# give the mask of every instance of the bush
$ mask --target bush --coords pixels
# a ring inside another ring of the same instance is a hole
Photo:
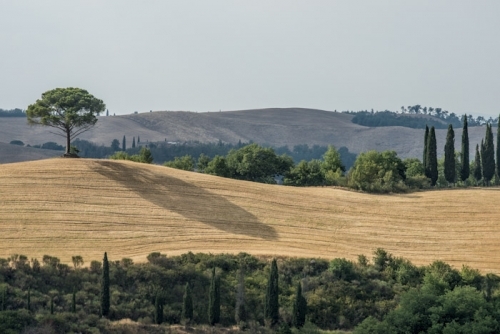
[[[15,145],[24,146],[24,143],[22,141],[18,140],[12,140],[10,143],[10,144]]]

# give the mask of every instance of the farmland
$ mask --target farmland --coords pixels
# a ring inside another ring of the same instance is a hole
[[[439,258],[458,268],[465,264],[483,271],[500,273],[498,213],[494,204],[500,202],[500,192],[497,188],[440,190],[400,195],[372,195],[325,187],[297,188],[240,181],[162,167],[123,161],[54,158],[45,160],[0,165],[0,257],[20,254],[40,258],[45,254],[59,257],[68,264],[74,255],[81,255],[88,264],[90,260],[101,259],[105,250],[113,260],[127,257],[142,263],[150,252],[161,252],[170,255],[192,252],[232,253],[245,252],[255,255],[335,258],[345,257],[354,261],[359,254],[369,255],[380,246],[396,256],[402,256],[421,266]]]

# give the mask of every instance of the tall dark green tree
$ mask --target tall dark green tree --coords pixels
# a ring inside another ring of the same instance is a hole
[[[245,288],[244,281],[245,271],[243,265],[238,272],[238,281],[236,297],[235,318],[237,324],[243,323],[247,321],[247,317],[245,297]]]
[[[279,296],[278,273],[276,258],[272,260],[268,283],[267,285],[265,305],[265,319],[269,322],[270,326],[275,326],[279,321]]]
[[[496,172],[499,177],[500,175],[500,114],[499,117],[497,128],[496,148]]]
[[[431,185],[435,187],[438,177],[438,173],[437,150],[437,146],[436,142],[435,129],[433,125],[430,130],[428,139],[426,165],[427,163],[426,174],[431,180]]]
[[[495,166],[494,153],[495,155],[493,140],[493,136],[492,131],[491,124],[487,124],[485,137],[484,144],[484,150],[481,157],[483,168],[482,172],[483,174],[483,178],[487,185],[489,185],[492,178],[493,178],[495,171]]]
[[[106,316],[105,317],[109,315],[110,305],[110,286],[109,269],[109,265],[106,251],[104,254],[102,270],[101,295],[101,312],[102,316]]]
[[[76,294],[74,289],[72,295],[72,300],[71,311],[72,313],[76,313]]]
[[[297,286],[296,293],[293,306],[293,310],[292,319],[293,325],[297,328],[301,328],[304,324],[307,311],[307,302],[303,295],[302,294],[302,288],[300,282],[299,282]]]
[[[163,299],[160,292],[157,292],[156,296],[155,297],[155,322],[156,324],[160,324],[163,323]]]
[[[427,160],[427,150],[429,135],[429,129],[427,125],[426,124],[424,139],[424,143],[423,160],[423,164],[426,177],[430,178],[430,175],[428,175]]]
[[[182,319],[186,322],[186,324],[190,322],[193,318],[193,302],[191,290],[189,284],[190,283],[186,283],[185,290],[183,298]]]
[[[122,151],[126,151],[126,138],[124,134],[122,141]]]
[[[209,306],[208,310],[209,316],[209,324],[212,326],[220,322],[220,281],[216,275],[215,270],[215,266],[212,271],[212,276],[210,288],[209,293]]]
[[[455,151],[454,144],[455,146],[454,132],[453,128],[451,124],[449,124],[447,134],[445,146],[444,150],[445,155],[444,160],[444,173],[446,181],[451,184],[455,183],[456,179],[455,156]]]
[[[54,300],[53,296],[51,296],[50,303],[50,314],[53,315],[54,313],[54,302],[53,298]]]
[[[28,287],[27,300],[27,310],[30,311],[31,309],[31,300],[30,291],[30,287]]]
[[[6,288],[5,286],[2,292],[2,306],[0,310],[5,311],[7,308],[6,291]]]
[[[132,148],[135,148],[136,147],[135,138],[136,137],[133,137],[132,146]]]
[[[482,169],[481,158],[479,149],[479,145],[477,143],[476,148],[476,150],[474,164],[474,169],[473,173],[474,177],[478,183],[482,178]]]
[[[462,181],[468,180],[470,173],[469,148],[468,125],[467,119],[467,115],[464,115],[463,122],[462,142],[461,145],[461,155],[460,153],[461,160],[460,177]]]

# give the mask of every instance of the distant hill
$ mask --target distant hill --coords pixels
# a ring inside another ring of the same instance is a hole
[[[5,163],[21,162],[25,161],[38,160],[50,158],[60,156],[62,152],[57,151],[27,147],[9,144],[0,142],[0,164]]]
[[[298,188],[234,180],[159,166],[124,161],[58,158],[39,161],[0,165],[0,258],[6,258],[14,253],[40,259],[46,254],[57,257],[69,264],[72,256],[81,255],[86,263],[100,259],[105,251],[114,259],[128,257],[143,263],[150,252],[161,252],[169,256],[189,252],[234,253],[245,252],[256,255],[287,256],[356,259],[359,254],[371,255],[375,249],[380,247],[397,256],[403,256],[419,266],[440,259],[460,269],[463,264],[489,272],[500,273],[500,263],[495,256],[500,253],[498,215],[496,205],[500,200],[498,188],[430,191],[403,195],[378,196],[325,187]]]
[[[346,146],[350,152],[358,153],[369,150],[394,150],[402,157],[422,157],[423,130],[397,126],[377,127],[368,127],[352,123],[354,115],[321,110],[297,108],[272,108],[266,109],[220,112],[208,112],[200,113],[176,111],[164,111],[118,116],[100,117],[96,127],[80,137],[108,147],[115,138],[119,140],[125,135],[130,143],[133,136],[140,136],[142,142],[151,141],[163,141],[182,142],[189,141],[212,142],[222,141],[232,143],[252,141],[277,147],[287,145],[291,147],[301,144]],[[37,127],[29,128],[24,118],[0,118],[0,141],[7,142],[16,139],[32,145],[52,141],[64,144],[64,138],[51,134],[47,128]],[[484,137],[485,127],[469,127],[471,157],[476,144]],[[436,130],[438,145],[438,154],[443,155],[446,129]],[[456,129],[456,148],[460,149],[461,129]]]

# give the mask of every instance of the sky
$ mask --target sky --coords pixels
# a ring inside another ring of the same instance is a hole
[[[401,106],[416,105],[439,107],[453,112],[497,117],[500,111],[500,0],[311,0],[303,1],[165,0],[132,1],[128,0],[0,0],[0,109],[26,108],[48,90],[59,87],[81,87],[104,101],[111,114],[126,114],[151,110],[220,111],[278,107],[298,107],[331,110],[400,110]]]

